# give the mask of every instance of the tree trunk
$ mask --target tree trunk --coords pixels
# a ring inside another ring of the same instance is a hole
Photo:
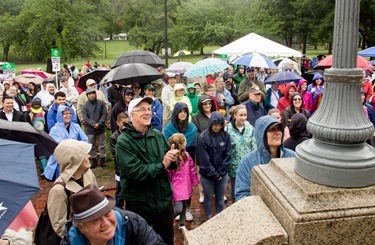
[[[305,35],[304,34],[303,41],[302,54],[306,54],[306,50],[307,40],[307,36]]]
[[[200,55],[204,55],[203,47],[201,47],[200,50]]]
[[[3,49],[3,59],[4,61],[8,61],[8,57],[10,48],[10,45],[5,45]]]

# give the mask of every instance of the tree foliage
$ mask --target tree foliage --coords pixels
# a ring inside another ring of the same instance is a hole
[[[10,1],[0,1],[0,26],[2,33],[0,40],[5,60],[11,46],[21,59],[36,60],[45,60],[49,57],[51,48],[61,48],[63,58],[70,59],[88,57],[94,57],[94,53],[100,49],[94,41],[100,38],[123,32],[127,33],[131,45],[159,54],[165,43],[164,4],[168,2],[168,46],[174,51],[181,49],[186,49],[203,53],[203,47],[210,45],[225,45],[251,32],[261,35],[288,46],[301,48],[304,53],[307,46],[325,45],[332,46],[333,37],[335,0],[231,0],[78,0],[14,0]],[[375,20],[373,16],[375,9],[375,0],[361,0],[360,25],[359,31],[362,48],[375,45]]]

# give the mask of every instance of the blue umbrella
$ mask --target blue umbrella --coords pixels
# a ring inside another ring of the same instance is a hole
[[[1,154],[0,168],[0,234],[3,234],[5,230],[12,222],[27,203],[40,188],[36,169],[34,153],[34,145],[1,139],[0,140],[0,156]]]
[[[374,67],[375,65],[375,60],[371,60],[370,62]]]
[[[294,72],[287,71],[283,71],[275,74],[266,79],[265,84],[269,84],[275,81],[279,82],[279,84],[282,84],[287,83],[292,81],[297,82],[301,79],[305,79],[298,74]]]
[[[251,52],[253,53],[247,53],[243,55],[235,60],[234,60],[233,64],[246,66],[247,67],[259,67],[271,69],[277,69],[277,66],[273,63],[271,59],[270,59],[266,56],[260,53],[256,52]]]
[[[371,47],[370,47],[366,49],[362,50],[358,52],[358,55],[364,57],[375,57],[375,46]]]
[[[221,60],[217,58],[207,58],[200,61],[199,61],[193,65],[185,72],[184,76],[190,78],[192,77],[205,76],[209,75],[211,73],[221,72],[222,71],[229,67],[229,66],[226,62]]]

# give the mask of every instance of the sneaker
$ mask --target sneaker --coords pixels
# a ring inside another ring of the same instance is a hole
[[[224,196],[224,202],[228,201],[227,200],[226,196]]]
[[[191,212],[189,211],[191,210],[187,210],[186,213],[186,221],[190,222],[193,221],[193,216]]]
[[[204,195],[202,194],[200,194],[199,201],[199,203],[203,203],[204,201]]]
[[[175,217],[175,220],[178,221],[180,220],[180,215],[179,215]]]
[[[179,229],[184,235],[187,231],[188,231],[186,227],[183,225],[181,226],[180,224]]]

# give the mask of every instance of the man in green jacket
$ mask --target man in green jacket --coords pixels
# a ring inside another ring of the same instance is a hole
[[[150,104],[154,101],[149,97],[135,99],[130,102],[128,108],[128,113],[130,117],[130,122],[125,125],[116,145],[116,159],[120,172],[120,180],[124,199],[126,203],[126,209],[135,212],[144,218],[147,222],[163,239],[168,244],[173,244],[173,214],[172,193],[171,184],[167,169],[175,169],[177,166],[176,162],[179,150],[174,149],[174,145],[170,146],[162,134],[158,131],[150,127],[151,123],[152,111]]]

